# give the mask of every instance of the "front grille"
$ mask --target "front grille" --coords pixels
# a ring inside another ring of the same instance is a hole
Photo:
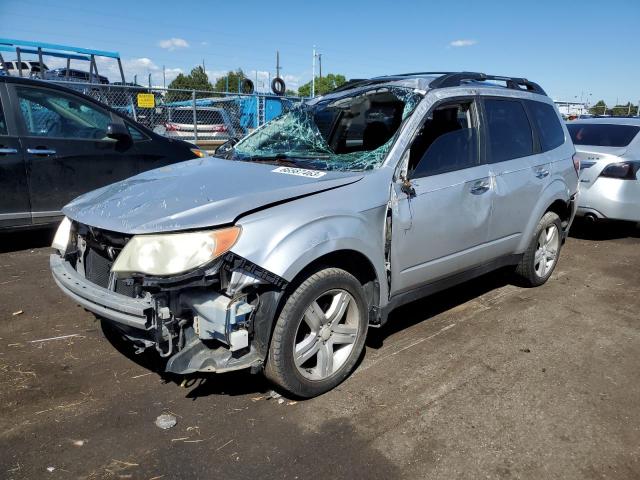
[[[103,288],[109,288],[110,271],[116,257],[120,252],[128,240],[128,238],[112,232],[107,232],[96,229],[86,229],[82,235],[86,241],[86,250],[84,260],[85,277],[91,282]],[[114,292],[134,298],[136,298],[138,293],[133,279],[116,279]]]
[[[89,247],[85,257],[85,275],[88,280],[93,283],[104,288],[108,288],[111,268],[113,264],[113,261],[104,256],[96,249]],[[116,279],[114,292],[134,298],[136,297],[136,292],[135,285],[132,279]]]
[[[85,258],[85,275],[88,280],[95,284],[104,288],[108,288],[110,271],[113,262],[109,259],[102,256],[93,248],[89,247],[88,251]]]

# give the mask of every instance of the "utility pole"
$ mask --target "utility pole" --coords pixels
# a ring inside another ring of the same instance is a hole
[[[319,71],[319,78],[322,79],[322,54],[320,53],[318,53]]]
[[[311,98],[315,97],[315,67],[316,55],[315,44],[313,49],[312,64],[312,77],[311,94]]]
[[[206,73],[205,61],[203,57],[202,62],[202,68],[204,73]]]
[[[280,71],[281,69],[279,59],[279,51],[276,51],[276,78],[281,78],[280,75]]]
[[[166,88],[166,77],[165,66],[164,64],[162,68],[163,70],[163,88]]]

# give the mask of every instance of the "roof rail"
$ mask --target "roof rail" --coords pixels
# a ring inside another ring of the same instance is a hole
[[[448,72],[440,71],[427,71],[425,72],[414,72],[397,74],[388,76],[393,77],[415,76],[421,76],[442,75],[447,75],[455,72],[446,71]]]
[[[348,89],[349,89],[360,83],[369,81],[369,79],[349,79],[348,81],[332,90],[331,89],[331,93],[336,92],[342,91]]]
[[[445,74],[432,81],[429,86],[433,89],[461,86],[465,82],[478,82],[496,80],[505,82],[508,89],[523,90],[523,89],[533,93],[541,94],[546,96],[546,92],[536,83],[523,78],[488,75],[483,73],[473,72],[460,72]]]

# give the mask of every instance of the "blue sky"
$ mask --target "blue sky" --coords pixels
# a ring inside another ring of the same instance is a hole
[[[322,53],[323,73],[344,73],[348,78],[427,70],[466,70],[525,77],[540,83],[553,98],[567,100],[604,98],[608,104],[640,100],[640,0],[579,1],[564,0],[527,2],[501,1],[351,1],[347,0],[256,2],[174,0],[170,2],[139,0],[96,2],[64,0],[0,0],[0,37],[59,43],[120,52],[129,81],[137,73],[139,82],[151,72],[153,85],[162,85],[162,66],[166,66],[168,79],[203,62],[212,76],[239,67],[261,81],[275,71],[275,50],[279,49],[285,78],[291,87],[310,81],[313,44]],[[113,66],[103,64],[100,70],[115,79]]]

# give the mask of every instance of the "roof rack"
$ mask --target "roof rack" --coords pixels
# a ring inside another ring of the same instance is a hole
[[[489,75],[483,73],[473,72],[458,72],[445,74],[432,81],[429,86],[433,89],[461,86],[466,82],[503,81],[506,83],[506,88],[518,90],[526,90],[533,93],[541,94],[546,96],[546,92],[536,83],[523,78],[501,76]]]
[[[375,77],[370,79],[351,79],[344,84],[331,91],[332,93],[350,89],[357,86],[373,85],[377,83],[383,83],[388,81],[402,79],[408,77],[431,76],[438,75],[438,77],[430,82],[429,87],[435,89],[460,86],[467,82],[500,81],[504,81],[507,89],[524,90],[546,96],[546,92],[536,83],[523,78],[501,76],[489,75],[483,73],[473,72],[413,72],[379,77]]]

